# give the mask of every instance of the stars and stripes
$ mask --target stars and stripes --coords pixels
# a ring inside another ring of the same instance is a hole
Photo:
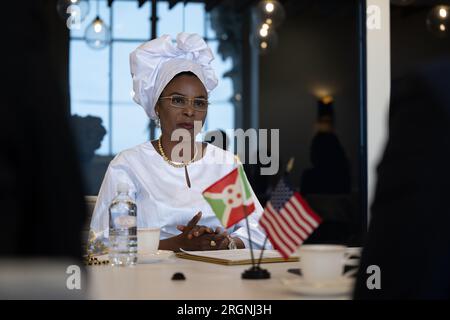
[[[275,249],[277,249],[284,258],[288,258],[309,236],[319,225],[322,220],[309,206],[299,193],[293,190],[284,176],[278,183],[272,194],[270,199],[267,204],[263,214],[260,220],[260,224],[264,229],[270,241]]]

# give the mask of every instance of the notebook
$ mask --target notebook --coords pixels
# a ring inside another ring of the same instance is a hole
[[[250,249],[223,250],[201,251],[188,251],[181,249],[183,251],[176,253],[177,257],[185,259],[207,262],[225,265],[244,265],[252,263]],[[261,262],[262,263],[289,262],[295,262],[299,261],[299,257],[294,255],[285,260],[276,250],[264,250],[263,256]],[[257,262],[260,256],[261,250],[254,250],[255,261]]]

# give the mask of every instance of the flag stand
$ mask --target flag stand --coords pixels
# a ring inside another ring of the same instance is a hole
[[[242,279],[249,279],[253,280],[264,279],[268,279],[271,277],[270,272],[265,269],[260,268],[259,264],[260,264],[263,250],[264,252],[265,242],[264,243],[260,258],[258,264],[255,264],[253,249],[249,224],[247,216],[246,208],[244,205],[244,211],[247,228],[249,238],[249,242],[252,262],[252,267],[244,271],[241,275]]]
[[[220,199],[225,205],[225,209],[231,210],[227,207],[227,203],[231,203],[235,200],[229,199],[232,201],[226,203],[223,195],[222,194],[226,187],[231,186],[231,190],[233,193],[233,190],[238,192],[237,197],[242,197],[243,199],[243,212],[246,223],[247,231],[252,263],[252,267],[242,273],[242,279],[268,279],[271,277],[269,272],[267,270],[260,268],[259,263],[257,265],[254,256],[253,246],[248,218],[248,209],[246,205],[249,193],[248,181],[241,163],[239,166],[207,188],[202,193],[207,202],[209,203],[213,211],[218,215],[218,210],[223,213],[224,209],[218,209],[212,202],[213,199]],[[223,225],[230,227],[227,221],[221,221]],[[244,183],[246,190],[242,188]],[[242,196],[245,192],[245,199]],[[239,222],[243,218],[239,217]],[[238,191],[234,189],[238,187]]]
[[[263,279],[270,279],[271,276],[269,272],[265,269],[263,269],[258,266],[252,266],[252,267],[246,270],[242,273],[242,279],[250,279],[254,280]]]
[[[266,236],[265,241],[264,239],[263,247],[261,251],[260,256],[258,260],[258,263],[251,268],[247,270],[242,274],[242,278],[247,279],[269,279],[271,276],[269,272],[265,269],[260,268],[260,266],[263,254],[268,237]]]
[[[249,225],[246,212],[245,212],[245,217],[247,224],[247,230],[248,230],[250,246],[252,259],[252,268],[245,270],[242,274],[242,279],[269,279],[271,276],[269,272],[265,269],[262,269],[260,266],[263,255],[268,237],[265,238],[258,262],[259,263],[255,264],[251,239]],[[285,173],[291,173],[294,163],[294,157],[291,157],[288,162]]]

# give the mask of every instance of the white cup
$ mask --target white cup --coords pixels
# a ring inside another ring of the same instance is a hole
[[[359,264],[354,259],[350,259],[350,256],[355,256],[355,250],[350,250],[346,247],[341,245],[302,245],[299,250],[300,258],[300,267],[303,278],[308,282],[332,282],[341,280],[342,278],[351,276],[356,271],[352,270],[345,274],[343,274],[345,264],[354,266]]]
[[[160,236],[160,228],[139,228],[137,232],[138,242],[138,254],[154,254],[158,251]]]

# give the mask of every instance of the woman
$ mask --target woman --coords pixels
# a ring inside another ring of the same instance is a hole
[[[222,230],[220,222],[202,195],[202,191],[240,165],[232,153],[223,150],[211,144],[195,142],[195,137],[203,126],[208,110],[208,93],[217,86],[217,79],[210,64],[214,58],[210,49],[201,37],[196,34],[180,33],[177,37],[176,45],[172,44],[170,37],[166,35],[143,44],[130,54],[131,73],[133,78],[134,100],[144,108],[149,117],[160,125],[162,133],[159,139],[144,143],[120,153],[111,161],[102,184],[91,222],[91,240],[100,240],[108,236],[108,207],[116,193],[117,184],[122,181],[128,184],[137,204],[137,214],[138,228],[151,227],[161,227],[160,249],[178,251],[182,248],[188,250],[206,250],[240,248],[249,248],[249,237],[244,220],[227,230]],[[252,197],[255,204],[255,210],[248,218],[251,231],[251,238],[254,248],[261,248],[265,236],[257,223],[263,210],[252,190]]]

